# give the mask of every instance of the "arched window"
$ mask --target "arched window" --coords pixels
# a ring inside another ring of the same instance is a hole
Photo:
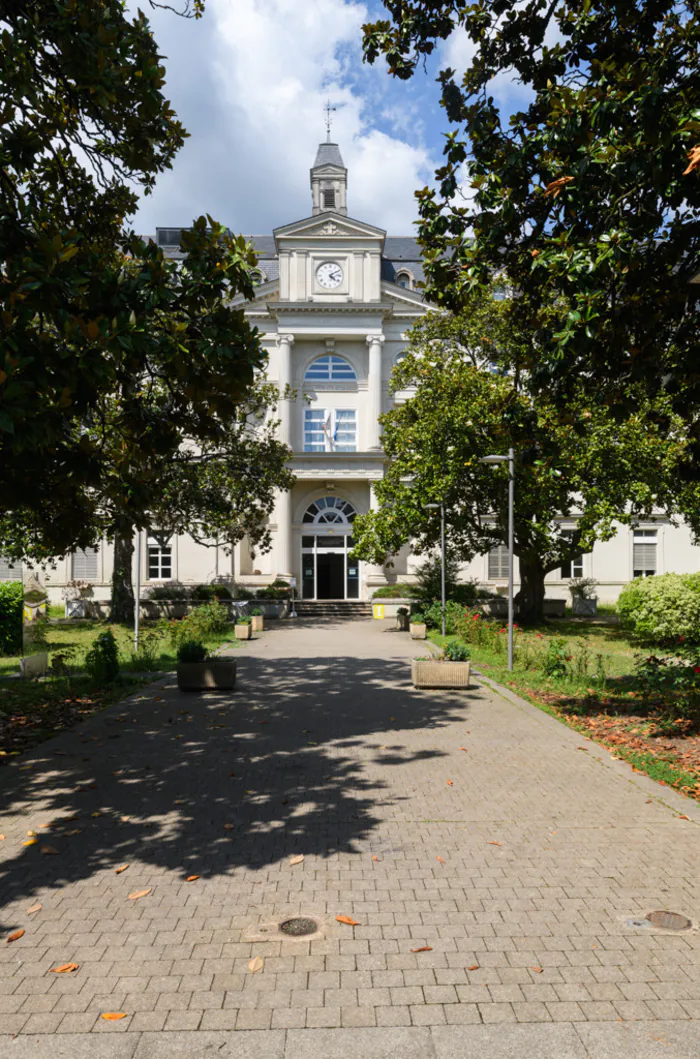
[[[410,272],[405,270],[397,273],[396,276],[396,284],[406,289],[413,289],[413,278]]]
[[[338,497],[329,496],[317,500],[308,507],[303,517],[303,523],[310,523],[318,525],[339,524],[347,525],[352,523],[356,514],[354,507],[348,502]]]
[[[395,360],[395,364],[398,365],[405,359],[407,355],[406,351],[402,351],[396,356]]]
[[[331,354],[315,359],[307,370],[304,378],[304,382],[350,382],[358,380],[356,374],[350,363],[343,358]]]

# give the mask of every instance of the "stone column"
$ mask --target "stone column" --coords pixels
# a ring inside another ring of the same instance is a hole
[[[276,568],[278,576],[286,578],[293,576],[292,552],[292,503],[290,490],[278,494],[275,510],[275,518],[277,526],[276,547]]]
[[[378,418],[382,410],[382,376],[381,353],[384,337],[379,335],[371,335],[366,338],[369,350],[368,390],[367,409],[368,423],[367,428],[368,450],[381,449],[380,430]]]
[[[371,598],[372,592],[377,588],[387,583],[386,573],[383,566],[367,563],[365,563],[365,583],[367,587],[367,598]],[[370,511],[378,511],[379,505],[374,488],[374,484],[371,480],[368,484],[370,493]]]
[[[278,351],[278,384],[281,397],[284,393],[287,386],[291,387],[292,379],[291,351],[295,340],[292,334],[278,334],[277,339]],[[281,399],[277,414],[280,421],[279,434],[279,440],[292,447],[292,414],[293,402],[288,399]]]

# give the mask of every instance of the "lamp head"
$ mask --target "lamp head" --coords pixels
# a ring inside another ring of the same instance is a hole
[[[440,506],[439,504],[435,503],[428,503],[423,505],[424,509],[435,510],[439,510]]]
[[[497,455],[493,454],[495,455],[490,455],[480,458],[479,462],[486,464],[493,465],[497,465],[508,461],[509,457],[504,455]]]

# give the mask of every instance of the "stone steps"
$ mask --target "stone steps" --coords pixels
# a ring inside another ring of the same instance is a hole
[[[295,603],[297,614],[301,617],[323,617],[344,618],[348,620],[359,620],[372,617],[372,603],[363,601],[323,600],[318,601],[300,600]]]

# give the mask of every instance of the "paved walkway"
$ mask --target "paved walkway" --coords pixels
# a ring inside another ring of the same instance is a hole
[[[700,1054],[700,933],[671,934],[640,923],[648,911],[667,908],[700,920],[700,812],[695,804],[654,783],[526,703],[506,700],[477,681],[468,693],[417,692],[409,683],[407,662],[418,646],[382,622],[312,624],[285,622],[238,651],[239,685],[234,695],[181,695],[168,678],[0,772],[0,932],[26,931],[17,942],[0,944],[0,1055],[32,1059],[227,1056],[299,1059],[303,1056],[421,1059],[636,1056],[682,1059]],[[279,938],[277,923],[299,914],[316,918],[320,930],[313,940]],[[79,963],[75,972],[51,973],[51,967]],[[126,1012],[121,1021],[104,1021],[104,1012]],[[336,922],[337,914],[356,919],[357,927]],[[251,973],[250,960],[260,956],[263,969]]]

